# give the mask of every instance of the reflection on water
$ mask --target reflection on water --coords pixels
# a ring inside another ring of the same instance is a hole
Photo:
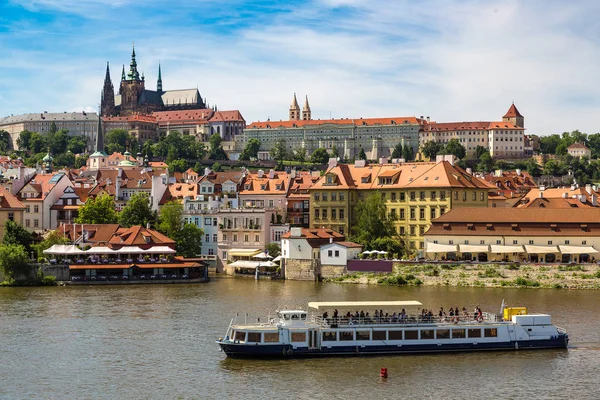
[[[160,286],[26,288],[0,288],[0,335],[2,339],[1,362],[11,368],[3,368],[0,398],[162,398],[203,399],[240,398],[249,399],[282,398],[314,399],[349,398],[560,398],[575,396],[579,399],[596,398],[597,371],[600,361],[600,319],[594,318],[596,305],[600,303],[600,292],[551,290],[409,287],[405,288],[295,282],[274,282],[243,279],[220,279],[208,284]],[[498,312],[503,298],[510,306],[525,305],[532,311],[551,313],[555,323],[569,330],[571,347],[567,350],[523,351],[382,357],[328,358],[301,360],[228,360],[213,341],[223,336],[231,318],[238,312],[241,318],[248,312],[248,320],[262,319],[281,305],[305,307],[308,301],[339,300],[394,300],[415,298],[431,309],[480,305],[485,311]],[[382,381],[379,376],[380,367],[388,367],[389,379]]]

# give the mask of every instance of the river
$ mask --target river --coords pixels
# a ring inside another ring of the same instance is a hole
[[[220,278],[206,284],[72,287],[0,288],[0,398],[13,399],[259,399],[444,398],[449,399],[492,398],[598,398],[598,373],[600,369],[600,319],[596,313],[600,304],[600,291],[426,287],[383,287],[329,283],[266,281]],[[567,329],[571,338],[569,350],[521,351],[435,355],[261,361],[226,359],[213,340],[224,335],[232,315],[250,312],[249,319],[264,318],[280,305],[305,306],[309,300],[401,300],[414,299],[433,309],[479,305],[485,311],[498,312],[502,299],[512,306],[525,305],[532,311],[551,313],[554,323]],[[389,379],[383,382],[378,375],[381,367],[388,367]]]

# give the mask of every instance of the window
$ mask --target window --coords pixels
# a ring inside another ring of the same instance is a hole
[[[570,241],[569,240],[565,240],[565,245],[569,245],[570,243]]]
[[[422,220],[426,219],[425,218],[425,208],[420,208],[420,217],[418,217]]]
[[[405,340],[418,340],[418,331],[416,330],[405,330],[404,332],[404,336]]]
[[[388,330],[388,335],[389,339],[387,340],[402,340],[403,338],[403,331],[399,330],[390,330],[389,332]]]
[[[291,332],[291,341],[294,342],[306,342],[306,332]]]
[[[431,192],[430,196],[431,200],[436,200],[436,191],[431,191]]]
[[[345,194],[343,193],[339,193],[339,199],[340,201],[344,201],[345,199]]]
[[[412,220],[416,219],[415,214],[415,208],[411,208],[410,211],[410,219]]]
[[[262,335],[264,335],[263,340],[266,343],[274,343],[279,342],[279,332],[274,332],[276,333],[270,332],[266,332]]]
[[[445,214],[445,209],[446,208],[442,207],[440,209],[440,216],[444,214]]]
[[[354,339],[354,332],[350,331],[342,331],[344,332],[339,332],[339,340],[342,341],[353,341]]]
[[[233,242],[237,242],[238,240],[238,236],[237,234],[233,234]]]
[[[216,242],[214,243],[218,242],[218,235],[219,234],[215,233],[213,235],[213,242]]]
[[[322,212],[322,217],[323,219],[327,219],[327,209],[323,209]]]
[[[415,192],[410,192],[410,199],[411,201],[416,199]]]
[[[331,212],[331,219],[336,219],[336,214],[337,210],[336,209],[332,209]]]
[[[518,243],[518,240],[513,240],[512,244],[515,245],[519,244]]]
[[[485,194],[486,193],[482,192],[480,194],[480,199],[481,201],[485,201]]]
[[[496,240],[496,244],[499,245],[501,245],[501,243],[502,245],[501,240]]]
[[[206,217],[208,218],[204,218],[204,224],[205,226],[209,226],[212,225],[212,218]]]
[[[335,250],[335,251],[334,253],[336,258],[339,258],[340,255],[339,250]]]
[[[255,242],[259,242],[260,240],[260,235],[255,235]]]
[[[438,329],[436,332],[436,338],[439,339],[450,339],[450,330],[448,329]]]
[[[458,338],[465,338],[465,329],[452,329],[451,334],[452,332],[452,337],[453,339]]]
[[[400,201],[405,201],[405,194],[406,193],[402,192],[400,194]]]
[[[448,243],[448,244],[453,245],[453,240],[449,240]]]
[[[248,332],[247,341],[249,343],[257,343],[261,342],[261,333],[259,332]]]
[[[314,211],[314,215],[315,219],[320,219],[320,211],[319,209],[315,209]]]
[[[370,340],[370,332],[368,331],[357,331],[356,334],[356,340],[359,341],[366,341]]]
[[[328,257],[332,257],[333,255],[333,251],[332,250],[328,250]]]
[[[586,245],[587,243],[588,242],[584,240],[583,242],[582,240],[582,245]]]
[[[323,342],[330,341],[336,341],[336,332],[323,332],[322,335],[322,340]]]
[[[34,226],[35,228],[39,227],[39,221],[38,219],[34,219]]]
[[[462,200],[465,201],[467,200],[467,192],[465,191],[463,191]]]
[[[468,329],[467,332],[469,338],[477,338],[481,337],[481,329],[479,328],[475,328],[471,329]]]
[[[454,191],[454,200],[458,200],[458,192],[456,191]]]
[[[529,244],[532,245],[534,244],[534,240],[529,240]]]
[[[497,337],[497,329],[495,328],[491,328],[487,329],[488,328],[484,329],[484,337]]]
[[[209,234],[205,234],[204,241],[206,242],[210,242],[210,236]]]
[[[26,208],[26,213],[30,213],[30,205],[27,205]]]
[[[424,235],[425,230],[425,226],[421,226],[420,225],[419,230],[420,235]],[[423,247],[422,245],[421,247]]]
[[[464,240],[464,244],[467,245],[469,244],[469,240]]]
[[[393,192],[391,194],[391,200],[394,201],[396,200],[396,194],[397,193]]]
[[[372,340],[386,340],[386,331],[380,331],[374,330],[372,333]]]
[[[429,329],[427,330],[421,330],[421,339],[434,339],[435,331],[433,330],[429,330]]]
[[[244,236],[244,241],[247,242],[249,241],[249,236],[250,235],[246,234]]]
[[[8,212],[8,218],[10,221],[14,221],[14,213],[12,212]]]
[[[335,193],[331,193],[331,201],[337,201],[337,194]]]
[[[38,213],[39,211],[39,207],[38,205],[34,205],[34,213]]]
[[[345,214],[344,216],[345,210],[343,209],[339,209],[339,218],[340,220],[344,220],[345,216]]]
[[[483,245],[485,244],[485,240],[480,240],[480,244]]]
[[[410,226],[410,235],[414,236],[415,234],[415,226]]]
[[[322,196],[322,201],[325,201],[323,202],[327,201],[327,193],[323,193]]]
[[[210,256],[214,255],[214,249],[210,248],[209,250],[208,248],[208,255],[212,255]]]
[[[477,194],[478,193],[474,192],[472,194],[472,200],[475,201],[477,200]]]
[[[422,191],[420,193],[420,200],[424,201],[425,199],[425,193],[426,192]]]
[[[405,218],[405,209],[401,208],[399,211],[399,219],[404,220]]]
[[[319,193],[314,193],[314,197],[313,195],[315,201],[319,201],[320,198]]]
[[[445,200],[446,196],[446,192],[445,191],[441,191],[440,194],[440,200]]]
[[[30,227],[30,220],[28,219],[25,220],[25,225],[26,227]]]
[[[548,241],[548,245],[552,245],[552,241]]]

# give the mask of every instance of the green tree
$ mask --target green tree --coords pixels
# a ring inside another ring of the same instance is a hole
[[[142,149],[142,153],[150,159],[154,156],[153,145],[153,144],[152,140],[148,140],[143,144]]]
[[[406,162],[411,161],[413,161],[415,156],[412,146],[406,145],[405,144],[403,151],[403,158],[404,158]]]
[[[87,155],[79,155],[81,156],[76,156],[74,166],[74,168],[80,168],[86,165],[87,161],[87,159],[90,157]]]
[[[1,242],[6,245],[22,245],[28,254],[32,249],[33,238],[32,233],[26,230],[23,226],[16,222],[12,220],[7,220],[5,223],[5,227],[4,236]]]
[[[381,251],[386,251],[388,256],[393,256],[394,258],[398,258],[402,257],[405,252],[403,242],[396,237],[381,237],[373,240],[371,244],[373,249]]]
[[[223,168],[222,169],[222,165],[218,162],[216,162],[211,166],[211,170],[215,172],[221,172]]]
[[[388,214],[385,203],[380,192],[376,192],[369,195],[364,201],[358,202],[355,210],[356,216],[356,221],[351,230],[352,235],[351,237],[353,241],[361,244],[368,249],[372,249],[376,239],[380,238],[397,236],[394,227],[395,215]]]
[[[25,131],[22,131],[17,139],[17,145],[19,150],[25,150],[29,151],[31,147],[31,137],[33,132],[32,132],[28,130],[23,130]]]
[[[476,148],[476,153],[475,151],[476,159],[480,159],[480,158],[483,154],[487,152],[489,153],[488,149],[486,147],[479,145]]]
[[[189,167],[188,161],[185,159],[175,159],[177,160],[170,160],[168,164],[170,173],[171,172],[185,172]]]
[[[533,158],[530,158],[526,163],[526,169],[528,173],[532,176],[536,177],[541,175],[541,171],[538,165]]]
[[[244,161],[249,161],[253,159],[258,159],[258,153],[261,144],[259,140],[254,138],[249,139],[240,155],[239,160]]]
[[[458,139],[450,139],[446,145],[445,144],[444,152],[447,154],[453,155],[457,157],[458,159],[462,159],[464,158],[466,154],[466,150],[464,146],[460,143]]]
[[[326,149],[322,148],[318,148],[313,151],[310,158],[311,162],[311,163],[320,164],[325,164],[327,163],[329,159],[329,155]]]
[[[0,152],[6,152],[11,149],[12,145],[12,140],[10,134],[5,130],[1,130],[0,128]]]
[[[491,156],[489,152],[486,151],[486,152],[482,154],[479,158],[480,162],[477,166],[477,170],[481,171],[486,173],[491,171],[494,165],[494,160]]]
[[[278,139],[270,151],[271,158],[277,162],[277,169],[283,169],[283,161],[287,159],[288,155],[285,139]]]
[[[45,257],[43,251],[55,245],[66,244],[70,242],[59,230],[54,230],[47,235],[43,241],[38,244],[33,245],[33,247],[36,251],[38,257]]]
[[[540,137],[540,152],[544,154],[555,154],[557,146],[562,142],[562,138],[556,134],[552,134],[554,135],[544,136]]]
[[[548,175],[557,176],[560,169],[558,164],[556,160],[552,159],[549,159],[544,165],[544,174]]]
[[[71,137],[68,142],[67,149],[67,150],[73,152],[71,153],[78,154],[83,153],[86,151],[87,145],[87,140],[85,136],[74,136],[76,137]]]
[[[115,203],[113,198],[108,193],[94,198],[89,198],[84,205],[79,208],[78,216],[75,220],[75,223],[82,224],[113,224],[118,223],[118,216],[115,210]]]
[[[294,151],[293,159],[298,162],[302,164],[305,162],[306,162],[307,153],[306,148],[302,147],[299,147],[298,149]]]
[[[2,244],[0,247],[0,268],[9,282],[15,280],[15,278],[22,274],[27,276],[30,271],[31,267],[29,263],[29,259],[28,252],[23,245],[13,244]]]
[[[222,139],[218,133],[215,133],[209,138],[210,148],[209,158],[212,160],[228,160],[228,156],[223,149],[221,143],[222,143]]]
[[[136,193],[131,197],[123,209],[119,214],[119,224],[125,227],[138,226],[136,225],[145,226],[149,223],[154,222],[154,214],[152,211],[150,204],[150,199],[147,193]]]
[[[183,227],[184,222],[183,217],[183,205],[177,202],[173,201],[164,205],[160,211],[159,217],[158,230],[173,239],[175,239],[177,232],[181,230]]]
[[[391,158],[393,159],[397,159],[402,158],[403,154],[403,146],[401,142],[395,146],[393,152],[392,150]]]
[[[177,254],[184,257],[195,257],[201,253],[202,240],[203,234],[204,236],[203,230],[194,224],[186,223],[176,235],[175,239],[177,248]]]
[[[45,138],[48,146],[52,154],[58,155],[66,152],[69,141],[67,130],[62,129],[53,133],[49,132]]]
[[[361,160],[366,160],[367,158],[366,154],[363,148],[361,148],[359,154],[358,153],[358,158]]]
[[[124,129],[112,129],[107,132],[105,136],[104,141],[105,146],[109,153],[118,152],[123,153],[126,149],[127,143],[129,136],[128,131]]]
[[[70,168],[74,167],[76,159],[75,155],[71,152],[65,152],[67,153],[63,153],[57,154],[54,158],[53,163],[55,167],[66,167]]]
[[[560,156],[562,155],[566,155],[568,152],[568,147],[567,143],[563,141],[557,146],[555,150],[555,154]]]
[[[268,244],[266,248],[268,255],[274,258],[278,257],[281,253],[281,249],[279,244],[275,242],[271,242],[273,243]]]
[[[37,132],[33,132],[31,135],[30,142],[30,151],[36,154],[47,150],[47,142],[45,138]]]
[[[442,152],[443,148],[442,144],[432,140],[427,142],[423,145],[421,149],[421,153],[426,157],[431,160],[436,158],[437,154]]]
[[[332,158],[336,158],[336,159],[340,157],[339,148],[338,150],[337,146],[333,146],[332,148],[331,155]]]

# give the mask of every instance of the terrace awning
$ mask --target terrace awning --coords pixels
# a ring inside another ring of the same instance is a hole
[[[86,252],[78,248],[77,246],[73,245],[54,245],[49,248],[43,251],[44,254],[70,255],[72,255],[85,254]]]
[[[489,245],[459,245],[460,252],[463,253],[467,252],[470,253],[485,253],[489,252]]]
[[[267,263],[259,261],[258,261],[239,260],[229,264],[227,266],[239,268],[254,269],[259,266],[266,266],[265,264]]]
[[[513,245],[491,245],[491,253],[522,253],[525,251],[524,250],[523,246]]]
[[[563,254],[591,254],[600,253],[592,246],[583,246],[563,245],[559,245],[560,252]]]
[[[93,247],[89,249],[84,253],[89,254],[95,254],[99,255],[104,254],[118,254],[116,250],[110,249],[112,248],[101,246],[97,246],[99,247]]]
[[[227,253],[228,256],[240,256],[251,257],[261,252],[261,250],[259,249],[230,249]]]
[[[557,246],[547,245],[525,245],[525,249],[527,253],[534,254],[560,253]]]
[[[426,253],[442,253],[453,252],[457,252],[457,245],[449,245],[426,242]]]
[[[167,246],[155,246],[143,251],[147,253],[151,253],[158,254],[158,253],[163,254],[175,254],[177,250],[174,250]]]

